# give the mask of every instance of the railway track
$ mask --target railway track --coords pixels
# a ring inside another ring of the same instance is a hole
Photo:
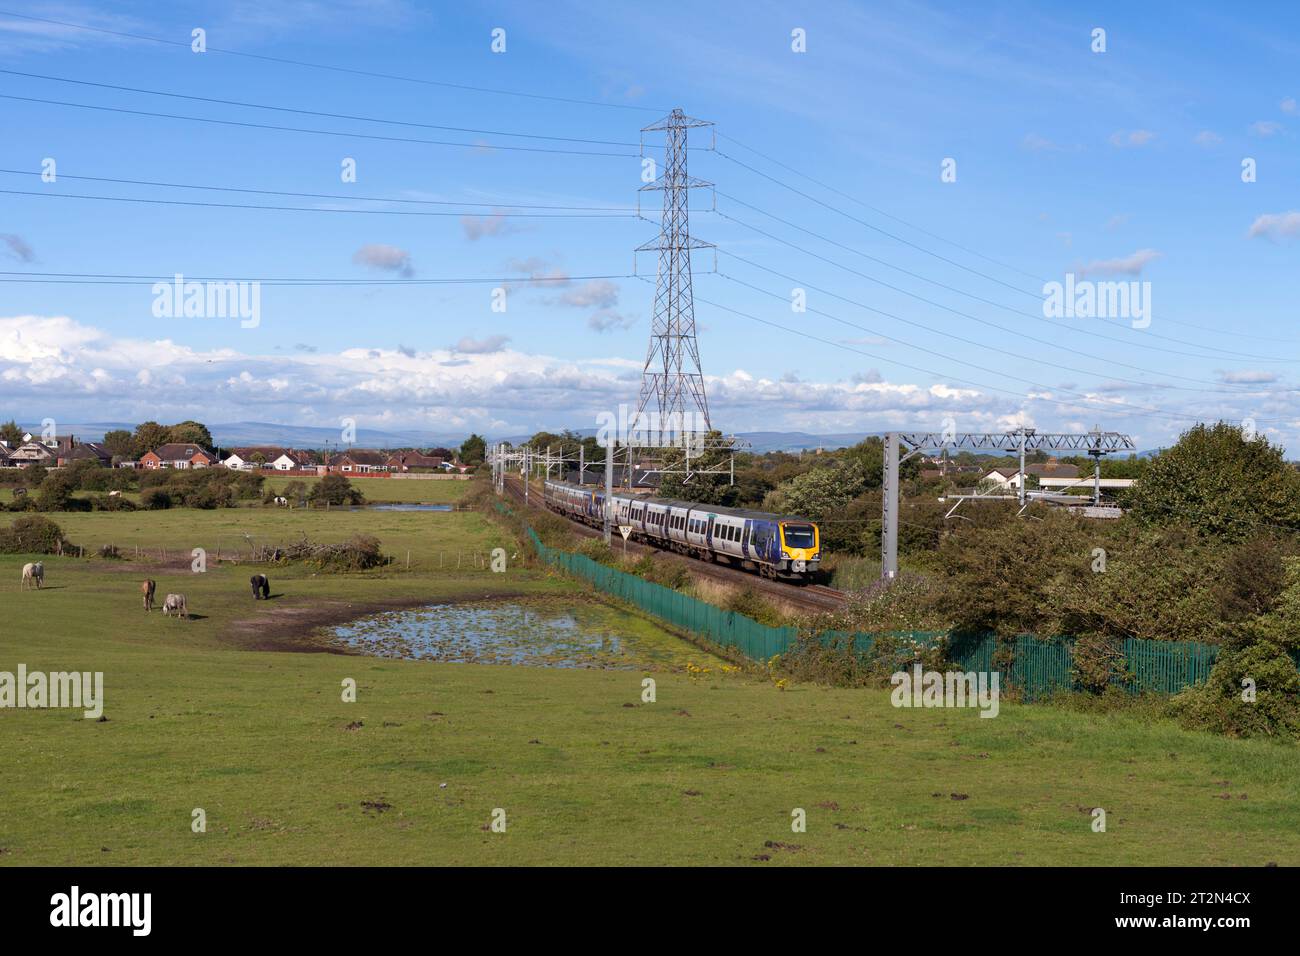
[[[708,562],[667,551],[645,543],[626,541],[627,554],[657,554],[666,559],[680,562],[693,575],[734,584],[740,584],[794,606],[816,612],[835,611],[842,607],[848,596],[845,592],[824,585],[806,584],[792,584],[774,580],[725,564]],[[551,513],[543,506],[541,492],[531,492],[526,503],[521,479],[506,477],[505,486],[508,494],[520,505],[527,504],[528,508]],[[576,534],[589,538],[603,538],[603,531],[568,519]]]

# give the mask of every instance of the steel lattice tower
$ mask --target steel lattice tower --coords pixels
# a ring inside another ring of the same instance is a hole
[[[659,249],[656,289],[650,343],[647,353],[635,423],[651,445],[671,444],[673,437],[711,428],[704,380],[698,350],[693,304],[691,249],[712,248],[712,244],[692,239],[689,234],[689,189],[712,185],[687,175],[687,138],[689,129],[712,126],[711,122],[695,119],[676,108],[668,117],[642,129],[643,144],[645,132],[664,131],[666,139],[662,175],[639,191],[663,190],[661,232],[657,240],[641,245],[637,251]],[[700,417],[695,421],[687,421],[687,414]]]

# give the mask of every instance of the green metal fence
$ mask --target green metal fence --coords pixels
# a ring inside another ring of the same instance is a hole
[[[671,589],[603,565],[585,556],[547,547],[529,527],[528,532],[540,556],[545,562],[592,583],[598,589],[632,603],[644,611],[673,625],[700,635],[722,646],[735,649],[752,660],[763,662],[791,647],[797,639],[797,628],[767,626],[739,613],[724,610]]]
[[[766,626],[744,615],[722,609],[679,592],[601,564],[585,556],[546,546],[529,526],[527,531],[542,561],[592,583],[596,588],[634,604],[645,612],[727,648],[731,648],[760,663],[789,650],[798,640],[797,628]],[[889,651],[899,670],[914,661],[917,644],[929,647],[946,640],[946,657],[955,667],[967,672],[1002,672],[1002,686],[1016,689],[1029,701],[1075,687],[1073,672],[1074,639],[1066,637],[1043,638],[1026,634],[1010,640],[1001,657],[1011,656],[1009,664],[998,658],[998,639],[994,634],[962,635],[928,631],[891,632],[890,636],[904,638]],[[1129,638],[1122,642],[1123,672],[1113,683],[1133,693],[1152,692],[1171,694],[1206,680],[1219,652],[1216,646],[1184,641],[1158,641]],[[817,638],[826,646],[850,647],[862,658],[879,655],[876,635],[825,630]],[[1300,668],[1300,650],[1291,653]]]

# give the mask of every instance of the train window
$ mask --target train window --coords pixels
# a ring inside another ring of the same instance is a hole
[[[796,548],[812,548],[814,544],[814,527],[809,524],[787,524],[782,525],[786,546]]]

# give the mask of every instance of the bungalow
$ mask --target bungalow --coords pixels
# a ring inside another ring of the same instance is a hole
[[[417,469],[423,469],[430,470],[442,468],[445,462],[445,458],[425,455],[417,451],[409,451],[407,452],[397,452],[391,455],[386,463],[390,471],[399,472],[407,472]]]
[[[1025,473],[1040,480],[1047,479],[1078,479],[1080,475],[1079,469],[1073,465],[1065,465],[1054,462],[1043,464],[1026,465]],[[1015,467],[994,468],[983,476],[982,480],[994,483],[1010,490],[1019,490],[1019,469]]]
[[[196,444],[182,443],[168,443],[143,455],[140,460],[141,466],[146,469],[171,468],[182,469],[210,467],[217,464],[216,456]]]
[[[113,457],[112,453],[100,443],[86,442],[77,443],[74,438],[74,443],[67,450],[61,449],[56,453],[57,463],[61,466],[84,460],[95,461],[104,466],[111,466]]]
[[[315,456],[310,452],[274,446],[254,446],[233,449],[231,454],[221,462],[226,467],[233,470],[256,470],[260,468],[288,471],[315,467]]]
[[[329,470],[345,473],[359,474],[380,473],[389,471],[388,463],[390,456],[386,453],[374,450],[360,449],[352,449],[334,456],[328,461]]]

